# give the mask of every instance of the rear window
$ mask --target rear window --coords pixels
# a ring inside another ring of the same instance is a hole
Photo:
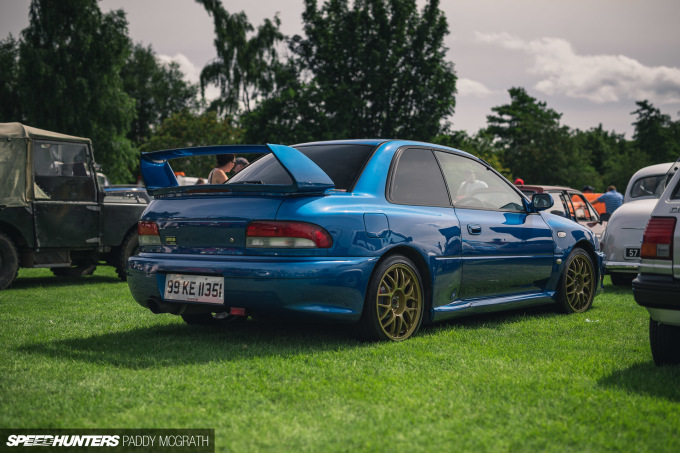
[[[665,175],[656,175],[638,179],[634,183],[631,189],[631,193],[630,194],[631,198],[652,197],[659,198],[664,188],[664,184],[663,184]]]
[[[336,189],[345,190],[351,190],[367,161],[370,157],[375,147],[371,145],[351,144],[323,144],[295,147],[302,153],[309,158],[325,172],[334,183]],[[251,164],[229,180],[229,184],[241,181],[256,181],[268,185],[292,185],[292,180],[273,154],[267,154]]]

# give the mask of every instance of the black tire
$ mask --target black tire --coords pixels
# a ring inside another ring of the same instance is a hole
[[[18,253],[13,241],[9,237],[2,233],[0,233],[0,290],[10,287],[17,277],[19,266]]]
[[[129,258],[139,253],[138,232],[134,230],[126,236],[126,237],[120,247],[118,253],[115,266],[117,275],[122,281],[126,281],[127,276],[126,273],[126,265]]]
[[[610,276],[613,285],[618,286],[623,286],[627,287],[632,288],[632,282],[636,275],[631,273],[611,273]]]
[[[190,325],[213,326],[219,326],[237,322],[244,322],[248,317],[242,316],[227,315],[223,317],[218,316],[218,314],[208,313],[193,313],[191,314],[182,314],[181,316],[186,324]]]
[[[654,361],[657,366],[680,365],[680,326],[665,324],[657,322],[650,318],[649,329],[649,333],[652,356]]]
[[[96,269],[97,265],[89,262],[85,263],[75,263],[70,266],[72,267],[57,267],[51,268],[52,273],[58,277],[80,277],[92,275]]]
[[[561,310],[567,313],[581,313],[587,311],[592,305],[596,289],[596,276],[592,260],[589,254],[584,250],[580,248],[574,248],[568,257],[566,261],[562,275],[558,284],[558,295],[557,300]]]
[[[379,263],[373,272],[365,298],[363,311],[359,326],[361,335],[367,340],[392,341],[403,341],[416,334],[422,322],[425,309],[424,291],[420,275],[415,265],[406,257],[399,255],[394,255]]]

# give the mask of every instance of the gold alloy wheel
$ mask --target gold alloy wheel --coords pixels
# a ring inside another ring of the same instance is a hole
[[[589,308],[594,293],[595,285],[594,273],[591,261],[586,256],[578,254],[572,259],[567,270],[566,279],[566,300],[570,307],[576,312],[582,312]]]
[[[423,308],[423,299],[419,279],[413,270],[407,265],[399,263],[388,268],[383,275],[378,288],[378,292],[376,296],[378,320],[383,331],[391,340],[396,341],[403,340],[411,336],[418,326]]]

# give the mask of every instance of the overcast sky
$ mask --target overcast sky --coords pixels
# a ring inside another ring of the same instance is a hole
[[[454,63],[459,82],[455,114],[451,120],[454,129],[464,129],[473,134],[484,125],[492,107],[509,103],[508,88],[523,87],[533,96],[563,115],[562,124],[585,130],[602,124],[605,129],[632,137],[635,101],[646,99],[677,121],[680,104],[680,0],[442,0],[440,6],[447,16],[450,33],[446,40],[449,60]],[[127,13],[130,35],[133,41],[151,45],[161,57],[178,61],[190,80],[197,81],[201,68],[215,56],[213,22],[201,5],[192,0],[101,0],[101,10],[122,9]],[[244,11],[254,26],[278,13],[284,34],[291,36],[302,32],[303,0],[222,0],[229,12]],[[0,0],[0,39],[11,33],[16,37],[28,24],[29,0]]]

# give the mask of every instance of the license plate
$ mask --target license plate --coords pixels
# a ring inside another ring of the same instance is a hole
[[[625,254],[626,258],[639,258],[640,256],[640,248],[626,248],[625,250]]]
[[[166,279],[164,298],[167,300],[178,300],[194,302],[222,304],[224,301],[224,279],[220,277],[173,274],[167,274]]]

